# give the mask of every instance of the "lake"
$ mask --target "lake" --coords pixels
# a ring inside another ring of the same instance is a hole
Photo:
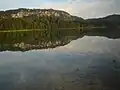
[[[120,90],[120,84],[119,86],[120,80],[120,34],[117,32],[111,32],[107,33],[107,31],[92,32],[94,33],[88,32],[83,34],[78,31],[70,31],[48,32],[40,32],[36,31],[38,32],[30,32],[14,33],[16,32],[8,33],[0,33],[0,86],[0,90]]]

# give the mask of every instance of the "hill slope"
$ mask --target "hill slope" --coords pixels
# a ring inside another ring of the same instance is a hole
[[[120,15],[113,14],[115,15],[111,15],[101,18],[92,19],[88,19],[87,18],[86,23],[91,24],[95,26],[99,26],[112,27],[119,27],[120,25]]]
[[[61,28],[74,28],[79,26],[79,23],[75,23],[74,21],[79,21],[79,22],[84,20],[81,18],[73,16],[68,13],[64,11],[57,10],[51,9],[29,9],[22,8],[14,10],[0,11],[0,30],[4,30],[19,29],[38,29],[49,28],[49,29],[54,27]],[[79,20],[77,19],[79,18]]]
[[[110,15],[106,17],[100,18],[90,19],[84,20],[83,18],[75,16],[73,16],[68,13],[64,11],[51,9],[31,9],[21,8],[19,9],[3,11],[0,11],[0,30],[11,30],[30,29],[45,29],[62,28],[79,28],[84,26],[85,27],[116,27],[120,27],[120,15]]]

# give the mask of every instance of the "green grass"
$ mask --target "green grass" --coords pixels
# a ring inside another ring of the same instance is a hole
[[[48,29],[25,29],[23,30],[1,30],[0,32],[25,32],[28,31],[26,32],[31,31],[43,31]]]

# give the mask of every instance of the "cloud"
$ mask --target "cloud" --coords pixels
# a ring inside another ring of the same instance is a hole
[[[96,17],[100,17],[115,13],[120,13],[120,8],[119,10],[120,7],[119,2],[120,4],[120,0],[83,0],[85,1],[81,0],[72,0],[72,2],[70,6],[71,8],[69,12],[71,12],[71,14],[77,15],[81,16],[85,18],[91,18],[89,17],[93,18]]]
[[[50,7],[56,9],[64,10],[69,12],[70,13],[74,15],[80,16],[84,18],[92,18],[105,16],[111,14],[118,13],[118,14],[120,13],[120,9],[119,9],[120,7],[119,2],[120,4],[120,0],[68,0],[68,2],[56,3],[46,3],[41,7],[45,7],[50,8]]]

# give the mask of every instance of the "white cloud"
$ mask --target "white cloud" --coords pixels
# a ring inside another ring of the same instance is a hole
[[[81,0],[68,0],[68,2],[56,3],[43,3],[45,4],[41,6],[47,8],[51,8],[58,9],[68,11],[70,13],[74,15],[80,16],[84,18],[92,18],[105,16],[111,14],[118,13],[118,14],[120,13],[120,9],[119,9],[120,7],[119,2],[120,4],[120,0],[83,0],[85,1]]]

